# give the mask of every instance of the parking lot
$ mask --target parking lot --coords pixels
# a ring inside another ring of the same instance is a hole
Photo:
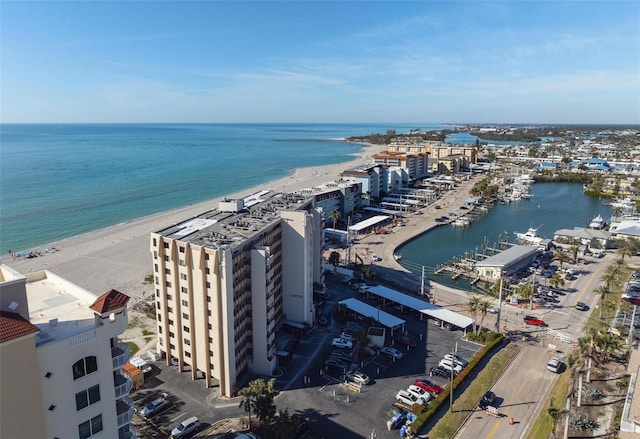
[[[383,355],[370,355],[360,358],[362,366],[361,371],[370,377],[370,383],[357,391],[355,386],[350,389],[339,381],[323,375],[326,360],[332,350],[331,341],[341,333],[343,325],[336,317],[336,303],[351,296],[362,300],[374,300],[364,298],[349,285],[341,282],[339,277],[330,275],[326,281],[330,295],[323,311],[329,318],[326,326],[317,326],[301,337],[297,349],[288,363],[281,365],[282,374],[276,378],[276,387],[283,391],[276,399],[277,409],[300,414],[309,420],[311,434],[318,437],[356,438],[367,436],[375,429],[378,438],[398,437],[398,430],[387,431],[386,422],[391,416],[391,410],[397,391],[408,387],[417,378],[428,378],[443,387],[447,385],[447,380],[441,377],[429,377],[429,370],[446,354],[456,349],[463,358],[470,358],[479,346],[461,340],[463,332],[444,329],[425,317],[421,320],[417,314],[402,314],[391,305],[381,308],[407,321],[403,328],[417,345],[413,348],[402,345],[394,346],[403,352],[404,358],[395,360]],[[153,363],[155,369],[143,388],[131,394],[137,411],[133,421],[141,438],[166,438],[174,426],[191,416],[197,416],[205,428],[223,419],[247,416],[239,406],[240,398],[220,398],[216,388],[206,389],[202,380],[192,381],[189,372],[179,373],[177,366],[167,366],[161,361]],[[165,391],[171,401],[170,407],[149,419],[142,417],[139,412],[146,404],[160,396]]]
[[[406,320],[405,329],[411,338],[417,342],[414,349],[400,344],[395,347],[404,353],[403,359],[395,360],[383,355],[368,358],[361,369],[370,379],[370,384],[361,387],[359,393],[355,387],[351,390],[337,380],[331,380],[321,375],[324,361],[331,351],[331,339],[340,335],[343,324],[337,320],[335,312],[331,313],[331,319],[328,326],[315,328],[300,344],[299,349],[305,350],[305,345],[314,346],[316,350],[314,360],[304,369],[300,368],[303,364],[291,365],[298,372],[299,378],[289,383],[288,390],[276,399],[278,409],[287,409],[291,412],[299,412],[311,420],[311,431],[319,437],[335,437],[346,438],[367,437],[374,429],[378,438],[398,437],[398,430],[387,431],[386,422],[391,416],[392,405],[396,402],[395,396],[398,390],[407,388],[417,378],[427,378],[443,387],[449,384],[443,377],[429,377],[429,371],[444,355],[457,349],[459,355],[468,359],[478,350],[480,346],[461,340],[463,332],[444,329],[424,316],[422,322],[417,314],[402,314],[390,305],[382,309]],[[367,301],[349,285],[342,284],[338,278],[330,276],[327,282],[331,297],[326,306],[333,306],[340,300],[354,296],[363,301]]]

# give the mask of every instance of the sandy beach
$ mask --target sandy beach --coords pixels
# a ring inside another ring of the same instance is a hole
[[[0,262],[6,264],[20,272],[26,274],[47,269],[96,294],[100,294],[113,288],[125,293],[135,299],[152,293],[152,286],[144,283],[144,277],[152,273],[152,266],[149,239],[149,233],[211,209],[216,208],[221,196],[207,201],[160,213],[74,237],[46,244],[34,250],[56,249],[35,258],[12,258],[6,254]],[[286,177],[233,194],[224,195],[233,198],[242,197],[263,189],[288,192],[308,187],[312,187],[338,179],[341,172],[356,165],[371,162],[371,155],[383,148],[377,145],[364,145],[361,152],[353,161],[319,167],[299,168]]]

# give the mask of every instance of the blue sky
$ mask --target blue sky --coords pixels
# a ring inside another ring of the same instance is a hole
[[[320,122],[593,123],[640,123],[640,2],[543,2],[365,1],[285,2],[267,1],[129,2],[95,1],[0,2],[0,121],[8,122]]]

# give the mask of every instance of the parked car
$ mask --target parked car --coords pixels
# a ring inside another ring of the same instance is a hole
[[[422,400],[424,405],[426,405],[433,397],[430,393],[419,387],[413,384],[406,388],[408,392],[413,394],[417,396]]]
[[[399,359],[403,358],[404,354],[396,349],[391,347],[383,347],[380,349],[380,353],[388,356],[395,359]]]
[[[450,369],[446,369],[442,367],[438,366],[435,366],[430,369],[430,376],[437,376],[449,379],[451,378],[452,372]]]
[[[417,345],[416,341],[405,335],[403,335],[395,339],[396,343],[413,348],[417,346]]]
[[[361,385],[365,385],[369,383],[370,381],[369,377],[365,374],[361,372],[348,372],[346,375],[347,380],[348,380]]]
[[[575,304],[575,308],[576,310],[585,311],[589,310],[589,306],[582,302],[578,302]]]
[[[345,350],[335,350],[331,352],[329,356],[332,357],[336,357],[346,361],[351,361],[352,359],[352,355],[349,351]]]
[[[426,379],[417,379],[414,381],[414,385],[415,385],[434,395],[436,395],[442,392],[442,387]]]
[[[492,405],[496,397],[495,393],[491,391],[487,391],[483,396],[481,400],[480,399],[479,407],[482,409],[486,409],[487,407]]]
[[[449,353],[449,354],[444,355],[443,359],[446,359],[454,361],[462,367],[464,368],[468,365],[468,361],[456,354]]]
[[[524,322],[527,324],[535,326],[546,326],[545,322],[541,319],[534,316],[528,315],[524,317]]]
[[[335,347],[347,349],[352,349],[353,345],[352,341],[342,338],[334,338],[332,341],[332,346]]]
[[[562,367],[562,363],[557,357],[554,357],[550,358],[547,364],[547,369],[555,373],[557,373],[561,371]]]
[[[172,437],[176,439],[183,438],[199,429],[201,425],[197,417],[193,416],[183,421],[174,428],[171,432]]]
[[[416,403],[418,403],[422,404],[421,400],[416,396],[412,394],[406,390],[399,390],[396,395],[396,400],[400,402],[401,403],[411,406]]]
[[[460,365],[451,360],[447,359],[443,359],[437,364],[441,367],[452,370],[455,374],[459,374],[462,370],[464,368]]]
[[[349,365],[348,363],[342,360],[335,358],[331,358],[325,361],[325,366],[329,367],[331,366],[342,369],[346,369]]]
[[[141,415],[147,418],[150,418],[162,412],[167,409],[171,406],[171,402],[168,397],[167,393],[163,393],[160,397],[155,399],[144,406],[141,411]]]

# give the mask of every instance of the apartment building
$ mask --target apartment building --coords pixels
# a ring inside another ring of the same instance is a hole
[[[330,212],[337,210],[341,214],[340,218],[344,219],[353,214],[353,212],[362,207],[362,194],[361,183],[357,183],[352,181],[336,181],[323,184],[316,187],[304,189],[298,192],[304,195],[308,195],[313,197],[313,203],[316,208],[321,209],[324,215],[325,226],[332,225]]]
[[[345,180],[354,182],[358,184],[360,189],[363,205],[368,206],[371,198],[380,198],[382,194],[387,193],[389,189],[389,166],[381,164],[375,165],[361,165],[350,168],[342,172],[341,177]]]
[[[49,438],[106,438],[135,439],[136,435],[130,424],[133,413],[133,402],[127,397],[133,383],[122,368],[130,358],[128,346],[117,341],[128,325],[127,304],[129,297],[115,290],[97,296],[46,270],[25,276],[5,265],[0,265],[0,357],[3,363],[0,378],[0,437],[16,439]]]
[[[165,355],[167,363],[176,358],[181,372],[189,364],[193,380],[203,378],[207,388],[218,383],[220,395],[232,396],[251,374],[272,375],[277,368],[276,337],[280,326],[286,322],[296,325],[312,325],[315,319],[313,300],[314,284],[318,289],[324,283],[321,265],[322,233],[322,214],[313,205],[313,198],[300,194],[286,194],[262,191],[245,198],[220,202],[218,208],[151,234],[150,247],[153,256],[158,330],[158,351]]]

